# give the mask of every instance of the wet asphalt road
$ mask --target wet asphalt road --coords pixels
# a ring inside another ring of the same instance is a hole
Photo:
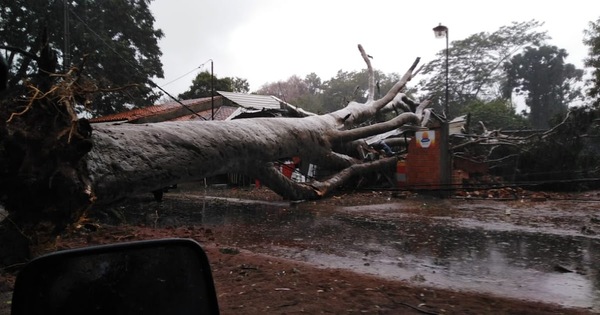
[[[536,204],[535,208],[498,202],[424,201],[394,201],[384,204],[345,207],[325,206],[317,202],[292,205],[286,202],[268,202],[209,197],[202,194],[175,194],[165,194],[165,201],[159,205],[149,202],[141,203],[137,212],[147,224],[168,225],[202,224],[213,229],[222,245],[247,249],[252,251],[306,262],[328,268],[343,268],[396,280],[409,281],[414,284],[484,292],[515,298],[548,302],[600,311],[600,237],[592,229],[600,231],[600,220],[596,221],[596,208],[600,209],[600,203],[572,203],[580,210],[566,209],[570,203],[554,204]],[[593,225],[578,230],[579,225],[587,222]]]

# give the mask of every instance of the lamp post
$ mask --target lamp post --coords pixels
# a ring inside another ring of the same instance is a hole
[[[448,28],[440,23],[440,24],[433,29],[436,38],[441,38],[446,37],[446,49],[445,54],[446,52],[445,73],[446,76],[445,95],[444,113],[447,119],[449,115],[448,101],[449,95],[449,32]]]
[[[449,97],[449,32],[448,27],[444,26],[441,23],[433,29],[436,38],[446,37],[446,59],[445,68],[446,74],[445,95],[444,112],[445,120],[442,124],[440,147],[440,175],[441,185],[444,189],[442,193],[443,196],[448,196],[451,188],[451,158],[449,140],[449,109],[448,105]]]

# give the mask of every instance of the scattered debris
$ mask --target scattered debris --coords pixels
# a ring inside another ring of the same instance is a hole
[[[566,267],[561,265],[555,265],[554,268],[554,270],[559,272],[566,273],[570,273],[575,272],[569,268]]]
[[[584,225],[581,229],[581,233],[585,235],[595,235],[597,234],[595,230],[593,228]]]
[[[417,274],[415,275],[411,277],[410,276],[410,281],[415,282],[425,282],[426,280],[424,276],[420,274]]]
[[[548,199],[546,195],[539,193],[532,195],[530,198],[531,201],[538,202],[543,202],[548,200],[546,199]]]
[[[220,247],[219,252],[223,254],[236,255],[240,253],[240,250],[235,248],[221,248]]]

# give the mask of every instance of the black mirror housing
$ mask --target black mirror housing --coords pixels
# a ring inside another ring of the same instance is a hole
[[[218,302],[208,259],[204,251],[198,243],[189,239],[164,239],[124,243],[61,251],[37,258],[28,263],[18,275],[15,284],[13,295],[11,315],[50,314],[219,314]]]

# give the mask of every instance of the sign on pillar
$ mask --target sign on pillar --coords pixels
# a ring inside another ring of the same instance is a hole
[[[417,131],[416,134],[416,140],[418,147],[426,149],[434,145],[436,140],[435,137],[435,132],[429,131]]]

